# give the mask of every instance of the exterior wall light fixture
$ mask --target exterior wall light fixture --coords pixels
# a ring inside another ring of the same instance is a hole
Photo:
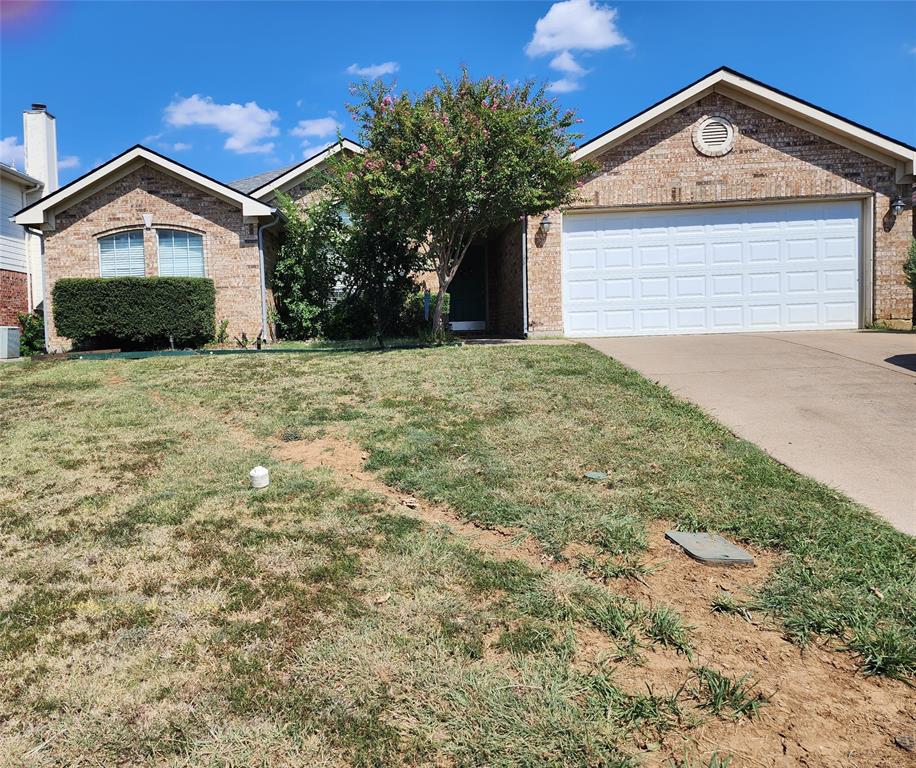
[[[543,218],[541,219],[539,228],[542,232],[546,234],[550,231],[552,224],[549,214],[545,214]]]
[[[900,195],[896,195],[892,200],[890,204],[890,209],[892,213],[895,217],[900,215],[904,211],[906,207],[906,203]]]

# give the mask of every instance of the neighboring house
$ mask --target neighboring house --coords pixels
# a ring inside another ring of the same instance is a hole
[[[43,297],[43,280],[41,268],[41,237],[17,225],[11,219],[17,211],[58,186],[55,119],[42,104],[33,104],[31,109],[23,114],[25,172],[0,164],[0,325],[18,325],[18,315],[26,313],[41,304]]]
[[[912,192],[915,149],[723,67],[581,146],[572,156],[594,160],[600,169],[583,181],[576,205],[514,224],[470,249],[450,289],[452,328],[503,335],[638,335],[861,327],[876,321],[907,326],[913,314],[913,295],[904,282],[902,266],[913,229]],[[303,163],[224,185],[139,145],[17,214],[15,222],[44,231],[47,288],[62,276],[202,274],[215,279],[218,320],[229,319],[231,334],[268,335],[269,284],[276,239],[275,194],[282,190],[304,204],[318,194],[321,167],[335,151],[362,151],[346,140]],[[52,350],[68,346],[55,332],[45,303]]]
[[[280,190],[297,199],[310,200],[322,165],[338,151],[362,151],[355,143],[346,140],[293,167],[226,185],[138,144],[99,167],[20,211],[15,217],[16,223],[42,230],[44,237],[44,261],[47,295],[44,304],[49,351],[67,350],[71,343],[57,334],[53,321],[53,286],[60,277],[168,276],[205,276],[215,281],[217,321],[228,320],[230,336],[269,337],[270,276],[276,249],[276,229],[280,222],[273,201]]]

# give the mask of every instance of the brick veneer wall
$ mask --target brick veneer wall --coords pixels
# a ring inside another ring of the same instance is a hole
[[[144,243],[147,276],[159,274],[155,228],[190,229],[203,235],[205,275],[214,281],[216,292],[216,321],[229,320],[228,331],[232,337],[244,332],[253,340],[261,327],[260,273],[257,228],[244,222],[240,209],[150,166],[143,166],[56,215],[56,230],[45,233],[45,258],[47,291],[45,299],[49,329],[49,346],[51,351],[70,348],[70,341],[56,334],[53,322],[52,290],[56,280],[62,277],[99,277],[98,237],[114,232],[143,227],[143,213],[152,213],[154,230],[144,231]]]
[[[913,228],[912,209],[906,210],[886,232],[883,222],[892,196],[898,193],[894,169],[722,95],[710,94],[608,151],[596,159],[602,168],[582,184],[580,209],[651,206],[679,207],[700,203],[871,195],[874,215],[874,314],[875,320],[908,322],[913,314],[913,294],[904,283],[902,266]],[[562,224],[560,212],[552,213],[552,230],[546,235],[539,232],[540,217],[529,218],[528,233],[529,328],[532,334],[562,334],[561,240]],[[704,116],[719,113],[729,118],[737,130],[734,148],[724,157],[706,157],[693,148],[692,130]]]
[[[19,326],[18,314],[25,314],[28,310],[28,279],[26,273],[9,270],[0,270],[0,326]]]

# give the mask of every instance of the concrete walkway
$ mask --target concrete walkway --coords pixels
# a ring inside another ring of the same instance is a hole
[[[900,530],[916,535],[916,334],[856,331],[609,338],[584,340],[591,345],[702,407],[742,437],[756,443],[781,462],[838,489],[875,511]]]

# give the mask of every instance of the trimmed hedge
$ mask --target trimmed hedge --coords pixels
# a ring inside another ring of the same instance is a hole
[[[168,345],[170,336],[176,345],[195,346],[211,341],[215,331],[215,291],[212,279],[183,277],[123,277],[119,278],[64,278],[57,281],[52,292],[54,321],[58,334],[72,340],[79,346],[93,344],[154,347]]]

